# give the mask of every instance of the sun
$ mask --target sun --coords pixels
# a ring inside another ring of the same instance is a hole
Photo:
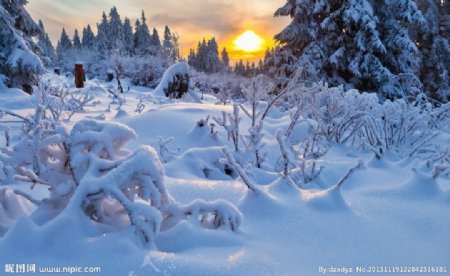
[[[240,50],[246,52],[256,52],[262,50],[263,48],[264,39],[263,39],[259,36],[253,31],[251,30],[247,30],[236,38],[233,42],[236,50]]]

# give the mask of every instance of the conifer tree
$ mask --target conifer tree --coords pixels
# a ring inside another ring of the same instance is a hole
[[[105,54],[108,52],[109,46],[109,37],[108,39],[109,33],[109,25],[107,17],[105,13],[103,11],[101,23],[97,24],[97,36],[95,42],[96,46],[96,50],[101,54]]]
[[[5,86],[22,88],[25,91],[31,93],[33,84],[35,83],[37,75],[43,71],[43,65],[39,57],[39,48],[31,38],[39,35],[41,30],[25,9],[26,1],[16,1],[0,0],[0,87]]]
[[[157,55],[161,50],[161,44],[158,32],[156,29],[157,28],[153,28],[152,34],[151,36],[150,45],[152,49],[152,53],[153,55]]]
[[[228,53],[225,47],[224,47],[221,53],[221,59],[222,67],[225,71],[229,70],[229,66],[230,68],[229,62],[230,62]]]
[[[119,52],[123,52],[124,42],[124,28],[119,14],[116,7],[115,6],[110,10],[109,17],[108,40],[108,49],[111,50],[115,50]]]
[[[87,27],[83,28],[82,41],[82,47],[85,49],[93,49],[93,48],[95,44],[95,36],[89,24],[88,23]]]
[[[150,54],[151,51],[150,46],[151,38],[148,27],[147,25],[144,11],[142,10],[140,22],[136,22],[136,34],[135,39],[136,53],[140,55],[143,55]]]
[[[123,44],[123,48],[125,55],[131,55],[133,54],[134,46],[134,36],[132,27],[129,18],[125,18],[124,20],[123,29],[124,33]]]
[[[56,51],[58,58],[59,59],[61,60],[65,52],[66,52],[72,49],[73,47],[72,43],[67,34],[65,30],[65,28],[63,28],[62,31],[60,38],[57,45]]]
[[[78,31],[76,28],[74,33],[73,40],[73,48],[76,50],[81,50],[82,46]]]
[[[44,57],[46,57],[51,61],[55,59],[56,57],[55,50],[48,35],[45,30],[43,23],[40,19],[39,22],[40,32],[38,36],[38,40],[37,44],[41,50]]]
[[[219,71],[221,66],[221,63],[219,58],[218,47],[217,42],[216,42],[214,37],[209,40],[207,44],[207,48],[205,64],[205,72],[210,73],[215,73]]]

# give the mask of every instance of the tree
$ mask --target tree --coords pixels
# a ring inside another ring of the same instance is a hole
[[[428,0],[418,0],[418,5],[424,16],[426,22],[426,26],[425,30],[419,33],[416,43],[421,50],[423,64],[420,73],[420,77],[425,89],[429,94],[433,98],[440,101],[445,102],[450,100],[450,45],[449,41],[450,37],[450,19],[448,12],[450,9],[450,4],[448,1]]]
[[[229,63],[230,62],[228,53],[225,47],[224,47],[221,53],[221,58],[222,68],[226,71],[228,71],[230,66]]]
[[[123,40],[123,49],[125,54],[128,55],[132,55],[133,53],[134,48],[133,33],[132,27],[129,18],[125,18],[123,28],[124,35]]]
[[[43,72],[44,67],[38,55],[39,49],[32,38],[38,35],[41,30],[24,8],[26,1],[16,1],[0,0],[0,87],[4,86],[21,88],[25,91],[31,93],[33,84],[35,84],[37,75]]]
[[[148,27],[146,23],[146,20],[144,11],[142,10],[141,16],[141,20],[136,22],[136,32],[135,41],[136,53],[140,55],[143,55],[150,54],[150,48],[151,38]]]
[[[214,37],[208,41],[207,46],[207,50],[205,64],[205,72],[210,73],[215,73],[219,71],[221,66],[221,63],[219,58],[218,47],[217,42],[216,42]]]
[[[93,49],[93,48],[95,44],[95,36],[89,24],[88,24],[86,28],[83,28],[82,41],[82,47],[85,49]]]
[[[97,24],[97,36],[95,41],[96,43],[96,49],[99,53],[104,54],[108,53],[109,45],[109,41],[108,37],[110,32],[109,31],[109,25],[107,17],[104,11],[102,15],[102,19],[101,23]]]
[[[238,75],[244,76],[245,74],[245,66],[242,59],[240,59],[238,63],[236,63],[234,72]]]
[[[48,35],[45,30],[43,23],[40,19],[39,22],[40,31],[38,37],[37,46],[41,49],[42,53],[43,56],[49,59],[47,63],[47,65],[53,60],[56,58],[55,50]]]
[[[275,16],[291,16],[292,22],[274,38],[299,58],[299,62],[301,66],[312,68],[323,79],[334,85],[341,84],[347,84],[364,91],[376,91],[382,93],[382,97],[393,98],[402,96],[407,92],[398,81],[398,77],[408,72],[409,68],[395,68],[394,64],[401,64],[400,60],[404,56],[393,53],[398,45],[386,43],[388,41],[394,41],[407,33],[394,25],[391,31],[388,18],[399,18],[400,25],[406,23],[401,17],[404,8],[397,8],[409,1],[383,1],[375,5],[369,0],[350,0],[341,2],[329,1],[317,1],[307,0],[301,1],[289,0],[284,6],[276,11]],[[386,26],[386,33],[380,33],[382,24]],[[414,55],[410,59],[418,62]],[[387,21],[380,24],[379,20]],[[381,10],[385,13],[384,17]]]
[[[164,31],[164,35],[163,42],[162,46],[164,51],[167,55],[170,55],[171,52],[173,47],[172,40],[172,34],[169,27],[166,24]]]
[[[171,57],[174,61],[179,60],[180,56],[179,49],[179,38],[178,34],[174,33],[171,32],[169,27],[165,26],[164,32],[164,36],[162,45],[163,51],[167,56]]]
[[[77,50],[81,50],[82,45],[80,39],[78,32],[78,31],[76,28],[74,33],[73,40],[73,48]]]
[[[197,69],[198,65],[197,64],[197,56],[194,49],[191,48],[189,52],[188,59],[188,64],[192,67]]]
[[[415,3],[411,0],[384,0],[386,1],[375,2],[372,4],[375,12],[379,18],[378,30],[382,41],[387,51],[380,58],[383,63],[393,75],[387,84],[382,86],[379,92],[389,98],[393,98],[410,94],[413,95],[422,92],[423,88],[419,78],[419,74],[421,63],[420,53],[416,43],[418,33],[425,28],[425,19]]]
[[[124,36],[124,28],[119,14],[116,7],[115,6],[110,10],[109,17],[108,39],[108,49],[111,50],[116,50],[120,52],[123,50]]]
[[[61,36],[58,42],[57,46],[56,51],[58,58],[59,59],[61,60],[65,52],[66,52],[72,49],[73,47],[72,43],[69,38],[65,30],[65,28],[63,28],[62,31]]]
[[[155,27],[154,29],[153,27],[153,31],[151,36],[150,45],[152,49],[153,55],[154,55],[158,54],[161,50],[161,44],[158,32]]]

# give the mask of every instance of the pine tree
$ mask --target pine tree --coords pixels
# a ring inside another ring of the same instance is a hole
[[[442,102],[450,101],[450,40],[450,18],[449,14],[450,8],[450,2],[437,0],[423,0],[418,1],[419,9],[423,12],[426,22],[426,26],[425,30],[419,34],[416,42],[421,50],[423,63],[421,68],[420,77],[424,85],[424,89],[428,92],[431,97]]]
[[[109,37],[108,39],[109,31],[109,25],[107,17],[104,11],[102,15],[102,20],[100,24],[97,24],[97,36],[95,42],[96,46],[96,50],[101,54],[105,54],[108,52],[109,46]]]
[[[302,66],[312,67],[324,79],[334,85],[342,83],[351,83],[362,90],[378,90],[384,83],[388,83],[393,74],[384,66],[378,56],[385,54],[386,50],[380,38],[377,28],[378,21],[369,2],[365,0],[349,0],[344,2],[320,1],[305,0],[301,1],[289,0],[285,6],[276,11],[275,16],[290,16],[294,19],[282,32],[276,35],[275,39],[283,44],[288,49],[298,56]]]
[[[161,44],[158,32],[157,32],[156,28],[153,28],[153,31],[151,36],[150,45],[152,49],[152,53],[153,55],[157,55],[161,50]]]
[[[171,52],[173,47],[172,40],[172,35],[169,27],[166,24],[164,31],[164,35],[163,42],[162,46],[164,51],[167,55],[170,55]]]
[[[394,76],[387,85],[382,87],[379,92],[388,97],[392,98],[413,93],[413,91],[420,92],[422,89],[422,85],[419,79],[419,74],[421,63],[420,53],[415,43],[417,31],[425,28],[425,19],[415,3],[411,0],[387,0],[373,3],[374,9],[379,18],[378,30],[383,43],[386,49],[386,53],[379,58]]]
[[[86,28],[83,28],[82,41],[82,47],[85,49],[93,49],[93,48],[95,44],[95,36],[91,28],[88,24]]]
[[[40,49],[41,49],[43,56],[48,58],[49,60],[47,63],[47,65],[53,60],[56,58],[55,50],[48,35],[45,30],[43,23],[40,19],[39,22],[40,32],[38,36],[38,40],[37,44]]]
[[[136,46],[136,52],[140,55],[144,55],[149,54],[151,53],[150,44],[151,38],[148,27],[147,25],[144,11],[142,10],[140,23],[136,22],[136,42],[135,40]]]
[[[135,31],[133,35],[134,52],[137,54],[137,49],[139,41],[139,32],[141,24],[140,23],[139,19],[138,18],[135,22]]]
[[[221,58],[222,68],[226,71],[228,71],[230,66],[229,63],[230,62],[228,53],[225,47],[224,47],[221,53]]]
[[[81,50],[82,46],[78,32],[78,31],[76,28],[74,33],[73,40],[73,48],[77,50]]]
[[[245,74],[245,66],[242,59],[240,59],[238,63],[235,66],[235,70],[234,70],[237,75],[239,75],[244,76]]]
[[[221,63],[219,58],[218,47],[217,42],[216,42],[214,37],[209,40],[208,41],[207,46],[207,50],[205,64],[205,72],[210,73],[215,73],[219,71],[221,66]]]
[[[27,1],[18,1],[0,0],[0,87],[6,85],[10,87],[17,87],[21,88],[25,91],[31,93],[33,84],[35,83],[37,75],[43,71],[43,65],[39,57],[36,53],[39,53],[39,49],[32,39],[39,34],[40,30],[39,26],[35,23],[24,7]]]
[[[188,59],[188,63],[191,67],[196,69],[198,68],[197,61],[197,57],[194,49],[191,48],[189,51]]]
[[[123,48],[125,55],[131,55],[133,54],[134,46],[133,36],[133,32],[130,20],[127,18],[125,18],[123,28],[124,33]]]
[[[108,40],[108,49],[110,50],[114,50],[120,52],[124,51],[123,50],[124,38],[124,28],[119,14],[116,7],[115,6],[110,10],[109,17]]]
[[[70,40],[64,28],[62,30],[61,36],[59,40],[56,48],[56,52],[59,60],[63,60],[62,59],[65,53],[73,48],[72,42]]]
[[[205,71],[206,69],[206,65],[205,67],[207,56],[207,46],[205,38],[203,38],[202,42],[199,42],[197,48],[197,57],[196,61],[197,65],[197,69],[201,71]]]

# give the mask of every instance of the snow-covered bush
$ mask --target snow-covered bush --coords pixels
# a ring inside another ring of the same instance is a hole
[[[226,131],[228,136],[228,140],[232,140],[234,147],[235,152],[239,152],[240,137],[239,130],[239,125],[242,119],[239,115],[239,108],[237,104],[236,103],[233,107],[233,113],[228,113],[224,111],[222,111],[222,118],[218,117],[213,117],[213,120]]]
[[[190,69],[189,65],[185,62],[180,62],[171,66],[165,71],[161,80],[159,84],[155,89],[155,93],[159,94],[164,93],[164,95],[170,98],[180,98],[189,91],[190,80],[189,73]]]
[[[102,231],[119,231],[131,225],[135,228],[137,235],[144,246],[153,248],[155,240],[161,228],[168,229],[183,219],[187,219],[207,228],[237,230],[242,219],[242,215],[235,206],[225,201],[208,202],[195,201],[185,206],[178,204],[170,195],[165,187],[164,170],[156,151],[148,146],[141,146],[131,153],[124,146],[130,140],[136,138],[136,133],[125,125],[114,123],[108,123],[91,120],[84,120],[77,122],[69,134],[63,126],[44,116],[45,110],[39,106],[33,120],[25,117],[29,135],[25,135],[12,149],[4,149],[0,155],[3,177],[18,181],[28,182],[34,185],[48,186],[49,194],[45,199],[37,200],[32,195],[19,191],[13,192],[37,206],[31,217],[38,224],[44,224],[49,221],[68,216],[95,222]],[[8,203],[1,197],[0,197],[0,205]]]

